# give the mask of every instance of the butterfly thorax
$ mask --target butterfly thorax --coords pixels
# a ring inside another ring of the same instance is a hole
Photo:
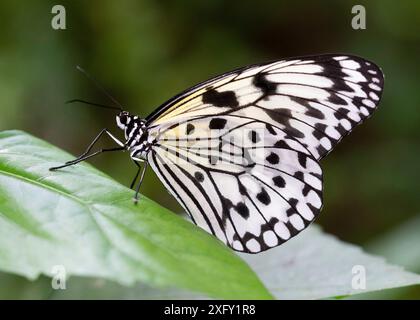
[[[117,124],[120,129],[124,130],[126,140],[125,144],[126,148],[130,151],[130,156],[135,160],[145,160],[148,152],[150,149],[151,143],[148,139],[148,132],[145,120],[140,118],[137,116],[130,115],[128,112],[122,111],[116,118]]]

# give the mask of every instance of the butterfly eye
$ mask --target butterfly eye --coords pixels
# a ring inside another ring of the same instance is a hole
[[[122,112],[117,115],[117,122],[118,126],[122,129],[126,128],[125,127],[128,123],[129,116],[127,112]]]

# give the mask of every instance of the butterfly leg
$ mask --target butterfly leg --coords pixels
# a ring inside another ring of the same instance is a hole
[[[137,204],[139,197],[139,193],[140,187],[144,178],[146,170],[148,166],[148,162],[146,161],[145,160],[141,171],[140,178],[138,184],[136,188],[136,192],[133,201],[134,199],[134,203]]]
[[[142,166],[141,168],[141,164],[140,166],[137,161],[133,161],[135,165],[136,165],[138,169],[135,176],[130,185],[130,189],[133,189],[134,186],[140,173]]]
[[[63,165],[55,167],[53,167],[48,170],[53,171],[54,171],[59,169],[74,165],[80,162],[84,161],[101,153],[115,151],[121,151],[125,149],[125,147],[114,147],[116,148],[101,149],[89,155],[83,156],[85,157],[80,157],[72,161],[68,162],[67,162]]]
[[[90,144],[87,148],[84,153],[83,153],[77,158],[71,161],[66,162],[66,163],[70,163],[76,161],[80,158],[82,158],[86,156],[91,150],[99,139],[100,139],[103,134],[106,134],[112,139],[119,145],[122,147],[124,145],[120,140],[115,137],[106,129],[102,129],[101,131]]]
[[[111,134],[108,130],[104,128],[101,131],[90,144],[85,151],[85,152],[75,159],[70,161],[67,161],[64,165],[50,168],[50,171],[53,171],[59,169],[76,164],[89,158],[100,153],[110,151],[120,151],[125,149],[124,145],[121,141]],[[106,134],[117,143],[120,147],[107,149],[102,149],[88,156],[87,157],[88,154],[92,149],[96,143],[101,137],[104,134]]]

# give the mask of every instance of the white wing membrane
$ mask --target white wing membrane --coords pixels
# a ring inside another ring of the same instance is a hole
[[[322,173],[318,163],[304,146],[292,138],[288,138],[284,131],[269,124],[250,119],[230,116],[206,117],[168,128],[161,128],[164,133],[149,154],[148,161],[171,192],[180,202],[196,224],[215,235],[235,250],[249,252],[258,252],[278,245],[296,234],[312,221],[319,212],[322,204]],[[181,132],[189,132],[188,139],[176,139]]]
[[[280,61],[239,69],[210,80],[189,89],[167,102],[146,119],[152,148],[148,155],[148,160],[162,181],[190,215],[195,223],[216,236],[235,250],[256,253],[278,245],[291,238],[308,225],[319,212],[322,206],[322,172],[317,160],[321,159],[346,135],[356,126],[371,115],[379,103],[383,87],[383,74],[375,64],[358,57],[343,55],[323,55]]]

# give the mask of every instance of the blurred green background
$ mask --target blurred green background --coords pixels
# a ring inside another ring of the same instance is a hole
[[[325,174],[325,206],[318,222],[327,231],[346,241],[359,244],[373,253],[383,254],[392,262],[406,266],[411,271],[420,272],[420,250],[417,245],[420,240],[416,233],[420,231],[420,121],[419,40],[420,1],[278,1],[223,1],[219,0],[189,1],[2,1],[0,8],[0,129],[22,129],[75,154],[80,154],[101,128],[107,127],[118,135],[113,112],[77,104],[65,105],[63,101],[78,98],[109,104],[109,100],[74,68],[80,64],[93,75],[131,112],[145,116],[163,102],[180,91],[207,78],[244,65],[290,56],[334,52],[351,53],[370,59],[382,67],[386,77],[384,95],[377,113],[342,142],[322,163]],[[136,170],[125,154],[109,154],[92,159],[93,164],[127,186]],[[182,211],[175,200],[166,192],[153,173],[149,171],[142,189],[145,195],[177,212]],[[367,13],[367,30],[354,30],[351,26],[351,7],[363,3]],[[66,30],[53,30],[51,26],[51,7],[60,3],[66,7]],[[419,287],[388,292],[388,297],[420,298]],[[12,297],[21,280],[3,281],[0,297]],[[35,285],[29,290],[37,290]]]

